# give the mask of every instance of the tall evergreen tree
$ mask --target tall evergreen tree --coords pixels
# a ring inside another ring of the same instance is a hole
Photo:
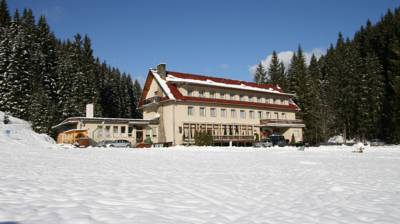
[[[30,56],[28,53],[28,48],[27,44],[29,43],[27,36],[22,26],[17,23],[14,20],[11,24],[9,31],[11,37],[10,46],[11,49],[9,58],[9,62],[6,71],[7,74],[6,81],[8,84],[9,91],[5,94],[8,101],[6,107],[6,111],[17,117],[24,119],[27,119],[29,113],[28,109],[30,98],[30,91],[31,75],[27,67],[30,61]]]
[[[267,82],[267,73],[264,67],[261,62],[260,62],[256,68],[256,70],[254,76],[254,81],[257,83],[262,84]]]
[[[0,28],[4,27],[8,27],[10,22],[11,22],[11,18],[9,13],[7,4],[6,0],[1,0],[0,5]]]
[[[286,86],[285,73],[284,64],[279,61],[277,54],[274,50],[272,54],[271,62],[268,69],[269,82],[272,84],[278,85],[282,88],[285,88]]]

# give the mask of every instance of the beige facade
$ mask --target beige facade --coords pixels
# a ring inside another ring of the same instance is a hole
[[[77,117],[73,117],[67,119],[58,125],[52,128],[59,133],[59,137],[65,133],[72,130],[84,130],[92,145],[97,145],[95,144],[103,141],[124,140],[128,140],[132,146],[142,143],[149,137],[154,142],[158,142],[158,126],[157,121],[153,121],[140,119],[109,118],[97,118]],[[56,138],[62,143],[62,138]]]
[[[208,131],[212,133],[214,141],[221,142],[239,141],[248,142],[254,141],[255,136],[265,137],[274,133],[283,135],[288,141],[294,137],[295,141],[303,141],[303,126],[302,121],[296,119],[297,106],[291,100],[292,95],[281,92],[275,89],[257,88],[253,86],[246,88],[245,84],[235,86],[228,81],[221,80],[229,84],[225,86],[208,79],[204,82],[190,79],[203,76],[187,75],[187,81],[181,78],[178,82],[174,82],[174,73],[170,73],[162,69],[160,70],[150,70],[141,101],[141,108],[143,112],[143,118],[147,120],[159,118],[158,142],[169,142],[174,145],[187,144],[193,143],[194,131]]]

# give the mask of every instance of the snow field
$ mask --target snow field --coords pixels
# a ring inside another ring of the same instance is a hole
[[[177,147],[161,149],[133,149],[95,148],[81,149],[57,145],[47,136],[34,133],[27,122],[11,117],[11,124],[5,125],[0,122],[0,223],[172,223],[360,223],[398,223],[400,219],[400,146],[366,148],[365,153],[352,153],[355,147],[329,146],[315,148],[308,148],[303,152],[290,147],[262,149],[226,147]]]
[[[377,149],[367,148],[364,154],[351,153],[352,147],[323,147],[300,152],[292,148],[255,149],[249,148],[204,148],[200,147],[140,150],[126,149],[92,149],[8,147],[0,149],[0,221],[13,221],[23,223],[396,223],[400,218],[400,147],[381,147]]]

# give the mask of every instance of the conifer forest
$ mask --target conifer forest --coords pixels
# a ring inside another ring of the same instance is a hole
[[[274,83],[282,87],[285,91],[295,94],[295,100],[301,109],[299,114],[306,124],[304,140],[311,143],[325,142],[329,137],[341,134],[345,138],[350,139],[354,138],[362,140],[380,138],[389,143],[400,143],[400,8],[390,10],[374,25],[368,20],[351,38],[345,37],[339,32],[336,43],[330,45],[325,54],[318,59],[313,55],[308,66],[301,46],[293,56],[289,67],[285,68],[278,58],[276,52],[272,53],[271,63],[267,69],[260,63],[257,67],[254,77],[254,81],[260,83]]]
[[[95,106],[95,116],[129,118],[140,118],[142,114],[137,111],[138,100],[141,94],[141,86],[137,80],[132,80],[131,75],[122,72],[94,56],[90,38],[85,35],[76,34],[73,39],[61,40],[55,37],[44,16],[34,17],[32,10],[26,9],[21,13],[17,10],[12,16],[8,9],[6,1],[2,0],[0,4],[0,110],[8,113],[13,116],[30,121],[35,131],[43,133],[51,133],[51,127],[68,117],[74,117],[85,116],[85,105],[93,102]]]

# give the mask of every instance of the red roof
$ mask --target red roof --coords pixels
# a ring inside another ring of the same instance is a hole
[[[270,89],[283,93],[283,91],[275,85],[271,84],[259,84],[252,82],[242,81],[223,78],[213,77],[200,75],[184,73],[177,72],[171,71],[167,71],[167,75],[171,75],[178,78],[187,79],[198,80],[203,81],[212,80],[210,81],[221,83],[233,85],[244,85],[257,88]]]
[[[265,109],[289,110],[291,111],[300,109],[295,103],[289,103],[288,105],[276,104],[261,103],[244,101],[230,100],[214,98],[197,97],[187,96],[183,96],[177,87],[176,83],[166,81],[169,90],[162,90],[165,92],[171,92],[175,99],[181,101],[198,102],[216,104],[232,105],[241,106],[248,106],[256,108]],[[270,89],[278,91],[278,95],[285,94],[282,90],[275,85],[271,84],[259,84],[251,82],[242,81],[222,78],[191,74],[171,71],[167,71],[167,76],[170,75],[178,78],[204,81],[211,80],[211,81],[221,83],[233,85],[244,85],[257,88]],[[142,106],[150,84],[153,79],[153,72],[149,72],[149,77],[147,78],[140,104],[138,105]],[[285,96],[291,96],[289,94]]]

